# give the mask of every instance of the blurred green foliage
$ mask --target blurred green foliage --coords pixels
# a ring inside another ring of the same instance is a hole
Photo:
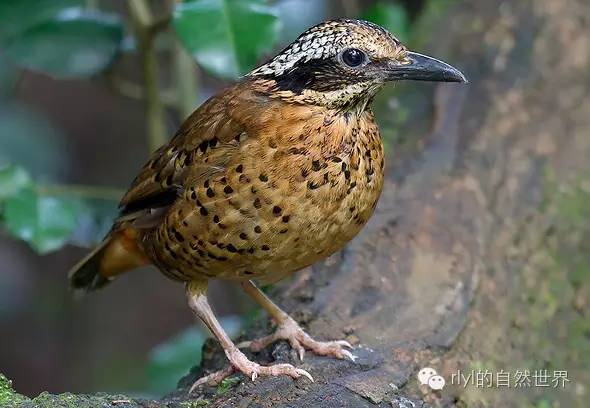
[[[27,172],[23,169],[18,167],[7,166],[0,169],[0,203],[4,202],[8,199],[16,195],[20,191],[31,184],[30,178]]]
[[[24,166],[33,178],[45,181],[54,181],[65,173],[65,163],[64,156],[65,144],[63,133],[42,114],[23,105],[12,103],[4,103],[0,102],[0,167],[11,164]]]
[[[28,172],[20,166],[7,166],[0,167],[0,221],[11,235],[26,242],[41,255],[61,248],[65,243],[73,241],[85,245],[90,245],[98,237],[105,233],[108,227],[105,220],[112,218],[114,206],[81,198],[63,191],[59,188],[54,189],[50,186],[35,183]]]
[[[390,1],[384,1],[382,0],[370,7],[363,13],[362,18],[366,20],[382,26],[394,34],[400,41],[404,42],[408,41],[410,32],[410,24],[407,12],[401,4]]]
[[[58,78],[85,77],[99,73],[109,66],[118,52],[123,38],[123,27],[120,18],[115,14],[84,8],[84,1],[47,1],[41,2],[33,0],[18,1],[10,0],[0,5],[0,20],[7,23],[0,31],[0,37],[5,55],[20,67],[46,73]]]
[[[75,204],[66,199],[41,195],[36,192],[32,186],[26,186],[4,202],[3,214],[7,230],[16,237],[26,241],[36,250],[40,253],[45,253],[60,248],[65,242],[76,226]]]
[[[177,380],[187,374],[190,369],[201,361],[201,353],[202,347],[208,335],[199,327],[191,327],[176,335],[167,341],[154,348],[150,354],[148,364],[146,369],[148,377],[148,385],[150,392],[157,393],[163,393],[175,388]],[[232,316],[220,318],[220,323],[228,335],[233,336],[237,335],[241,327],[241,319]],[[225,385],[226,389],[230,387],[232,383]]]
[[[148,386],[151,392],[158,393],[162,393],[174,389],[177,380],[186,374],[192,366],[198,364],[201,360],[201,351],[205,338],[204,332],[198,327],[190,327],[172,338],[153,349],[149,356],[148,364],[146,369],[148,378]]]
[[[275,9],[265,4],[264,0],[191,0],[176,6],[173,22],[175,30],[182,42],[200,65],[211,73],[223,78],[235,78],[248,72],[256,63],[263,54],[271,51],[274,47],[278,38],[280,23]]]
[[[18,71],[14,65],[10,63],[4,55],[0,51],[0,100],[8,95],[11,91],[17,79],[18,75]]]
[[[26,241],[39,253],[45,253],[60,248],[66,241],[75,228],[77,223],[76,210],[76,203],[66,199],[39,194],[34,184],[26,171],[18,167],[6,167],[0,169],[0,214],[7,230],[14,236]]]

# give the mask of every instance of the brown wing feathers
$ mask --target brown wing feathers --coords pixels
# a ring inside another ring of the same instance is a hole
[[[93,290],[102,287],[115,276],[128,270],[149,263],[144,251],[138,243],[143,230],[148,230],[158,225],[169,209],[183,193],[187,183],[195,184],[215,173],[225,170],[225,166],[237,150],[241,135],[244,131],[243,119],[232,115],[239,96],[230,89],[205,103],[191,115],[187,119],[170,142],[156,151],[140,172],[121,201],[120,206],[121,212],[112,229],[103,242],[90,254],[70,271],[70,286],[75,289]]]

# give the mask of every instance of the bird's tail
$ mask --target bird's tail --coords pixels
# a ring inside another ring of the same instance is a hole
[[[125,272],[135,268],[149,263],[148,259],[143,251],[137,243],[137,231],[130,228],[111,232],[102,243],[91,252],[70,270],[69,275],[69,282],[72,289],[86,292],[90,292],[101,288],[110,282],[117,276]]]

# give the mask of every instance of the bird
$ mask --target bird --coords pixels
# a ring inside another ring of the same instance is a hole
[[[141,170],[120,202],[120,213],[104,240],[72,269],[69,275],[70,288],[88,293],[103,287],[122,274],[138,267],[152,264],[169,278],[183,283],[189,307],[219,341],[229,361],[228,367],[200,378],[191,386],[191,391],[203,384],[215,384],[231,373],[240,372],[254,380],[260,376],[312,377],[310,373],[291,364],[262,365],[250,360],[225,333],[209,304],[206,291],[210,279],[236,281],[250,297],[267,311],[277,325],[275,333],[246,343],[252,351],[258,351],[278,340],[286,340],[302,360],[307,349],[319,355],[354,360],[350,344],[343,340],[318,341],[306,333],[299,324],[269,298],[257,285],[278,281],[338,251],[358,233],[374,211],[383,187],[384,173],[384,154],[380,131],[371,108],[374,97],[385,84],[405,80],[466,83],[466,78],[459,70],[437,59],[411,51],[383,27],[363,20],[338,19],[325,21],[308,29],[278,54],[241,78],[237,83],[208,99],[187,118],[169,142],[155,151]]]

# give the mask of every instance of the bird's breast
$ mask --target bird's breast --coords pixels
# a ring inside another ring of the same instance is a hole
[[[290,168],[295,177],[296,182],[291,195],[286,195],[286,201],[292,201],[293,220],[298,219],[293,240],[300,238],[292,247],[291,265],[282,261],[285,270],[295,270],[328,256],[341,248],[357,234],[373,212],[382,189],[383,181],[383,149],[378,128],[370,113],[364,118],[358,119],[339,116],[325,118],[322,127],[314,129],[317,133],[311,138],[310,153],[298,159],[286,160],[283,165]]]
[[[167,262],[175,266],[177,276],[198,274],[229,279],[256,279],[273,280],[309,265],[335,252],[356,235],[373,212],[383,185],[383,150],[378,129],[371,114],[367,113],[365,117],[353,118],[337,115],[312,115],[301,121],[290,116],[284,121],[265,126],[263,134],[245,140],[235,158],[227,167],[226,171],[199,183],[187,191],[183,200],[174,207],[164,226],[158,232],[160,241],[166,241],[165,251],[173,252],[175,259]]]

